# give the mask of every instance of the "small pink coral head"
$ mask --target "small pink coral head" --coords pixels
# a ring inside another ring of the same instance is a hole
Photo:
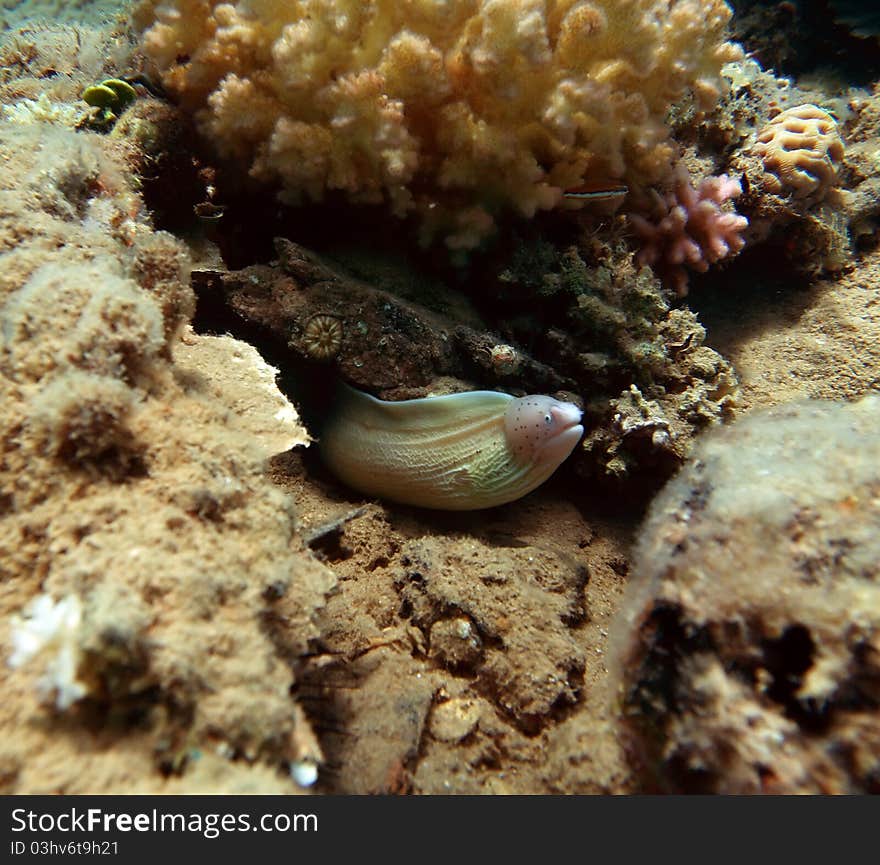
[[[672,287],[678,296],[686,296],[688,288],[688,270],[704,272],[717,261],[734,256],[743,248],[745,241],[741,233],[749,224],[744,216],[721,208],[725,202],[741,195],[740,182],[725,175],[704,178],[695,189],[686,170],[680,168],[674,189],[664,196],[653,193],[648,216],[635,213],[629,215],[629,223],[643,244],[634,257],[637,265],[650,265],[662,280]]]

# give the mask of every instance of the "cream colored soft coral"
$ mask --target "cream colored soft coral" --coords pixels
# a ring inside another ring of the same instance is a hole
[[[563,190],[586,182],[618,179],[650,185],[668,174],[674,152],[664,120],[670,105],[692,92],[700,105],[710,107],[720,95],[722,64],[738,56],[738,49],[723,40],[731,9],[721,0],[252,0],[144,0],[138,12],[145,50],[163,72],[165,84],[184,106],[196,112],[200,128],[223,156],[243,163],[254,177],[279,185],[284,201],[322,200],[328,191],[343,191],[353,202],[389,202],[395,215],[417,214],[425,241],[440,233],[451,247],[472,247],[491,230],[495,213],[507,208],[526,216],[561,203]]]

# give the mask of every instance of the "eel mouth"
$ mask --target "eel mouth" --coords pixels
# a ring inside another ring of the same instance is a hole
[[[585,430],[581,423],[582,417],[582,411],[575,405],[571,403],[560,403],[553,406],[550,411],[555,423],[558,428],[550,439],[545,442],[541,449],[541,460],[554,463],[556,467],[563,462],[573,450],[581,438]]]
[[[561,402],[554,405],[550,408],[550,413],[555,423],[558,424],[560,432],[564,432],[574,426],[578,426],[581,424],[582,412],[580,408],[574,404],[569,402]]]

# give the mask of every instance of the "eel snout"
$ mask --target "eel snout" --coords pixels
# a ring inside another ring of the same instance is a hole
[[[583,434],[582,413],[579,407],[574,404],[543,395],[530,395],[512,401],[507,410],[505,420],[505,433],[510,450],[523,460],[557,466],[569,455]]]
[[[584,433],[584,428],[581,423],[582,417],[582,412],[575,404],[567,402],[559,402],[550,408],[553,432],[540,448],[540,458],[559,465],[572,451]]]

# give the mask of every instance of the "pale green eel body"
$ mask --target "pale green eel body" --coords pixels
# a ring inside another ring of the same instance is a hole
[[[504,504],[527,494],[546,480],[571,452],[583,433],[580,410],[575,405],[545,396],[514,397],[492,391],[478,391],[397,402],[385,402],[344,385],[319,440],[319,447],[326,464],[345,483],[363,493],[406,504],[445,510],[472,510]]]

